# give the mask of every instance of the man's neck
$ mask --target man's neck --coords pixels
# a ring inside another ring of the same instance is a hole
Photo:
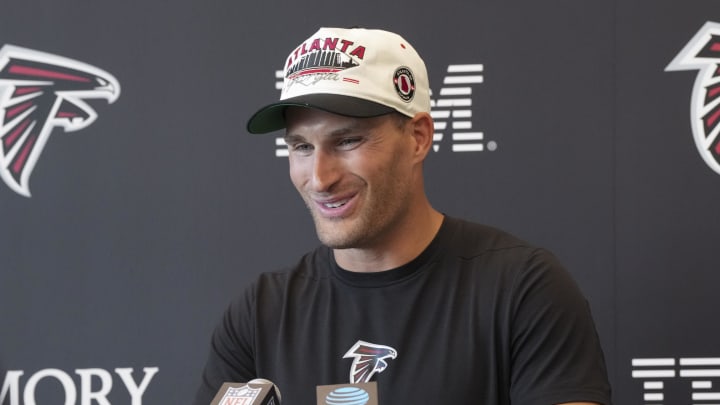
[[[375,272],[393,269],[404,265],[420,255],[435,237],[443,221],[443,215],[428,205],[426,210],[413,217],[412,221],[406,221],[385,239],[376,243],[372,247],[364,248],[334,249],[335,260],[339,266],[346,270],[358,272]]]

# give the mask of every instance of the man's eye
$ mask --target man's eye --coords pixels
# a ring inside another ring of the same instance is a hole
[[[288,144],[288,148],[293,151],[302,152],[306,152],[312,150],[312,146],[310,144],[304,143],[295,143],[291,144]]]
[[[341,139],[338,143],[338,146],[342,148],[350,148],[354,147],[361,142],[362,138],[343,138],[345,139]]]

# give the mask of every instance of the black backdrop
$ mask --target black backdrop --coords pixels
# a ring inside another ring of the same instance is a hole
[[[7,185],[12,149],[3,148],[0,189],[0,370],[3,405],[185,403],[195,391],[211,331],[228,301],[258,273],[287,264],[317,243],[311,221],[288,179],[286,159],[278,154],[274,136],[249,136],[243,128],[247,117],[259,106],[278,98],[275,73],[292,47],[322,25],[385,28],[402,33],[427,59],[436,114],[462,112],[471,117],[437,118],[445,123],[426,165],[428,191],[435,206],[443,212],[498,226],[554,251],[569,268],[590,300],[609,364],[616,403],[708,403],[714,399],[713,384],[720,374],[717,311],[720,175],[704,162],[694,142],[690,108],[698,70],[666,71],[666,67],[707,22],[720,22],[720,6],[715,0],[515,1],[372,1],[350,4],[313,0],[302,2],[174,1],[4,0],[0,8],[0,43],[40,51],[92,65],[117,78],[121,94],[113,104],[104,99],[85,99],[98,118],[74,133],[54,126],[29,178],[29,198]],[[443,107],[443,79],[472,64],[471,94],[457,106]],[[0,113],[11,111],[9,82],[0,79]],[[458,152],[457,144],[483,150]],[[11,131],[3,126],[0,138],[6,142]]]

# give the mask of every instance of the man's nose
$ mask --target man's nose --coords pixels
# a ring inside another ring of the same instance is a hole
[[[320,192],[330,191],[333,185],[336,184],[340,177],[341,172],[340,169],[341,165],[337,157],[330,152],[324,151],[322,149],[318,149],[314,155],[311,179],[313,190]]]

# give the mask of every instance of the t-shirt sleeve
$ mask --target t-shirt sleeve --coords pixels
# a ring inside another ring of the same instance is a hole
[[[208,405],[212,400],[224,382],[247,382],[255,377],[253,342],[253,318],[254,294],[252,289],[248,289],[243,295],[231,303],[224,313],[221,321],[216,327],[212,335],[209,353],[202,375],[201,383],[196,395],[193,405]]]
[[[552,254],[540,249],[531,254],[524,269],[518,272],[514,285],[514,300],[511,317],[511,403],[531,405],[547,405],[568,402],[595,402],[606,405],[611,404],[610,391],[604,357],[588,303],[572,278]]]

